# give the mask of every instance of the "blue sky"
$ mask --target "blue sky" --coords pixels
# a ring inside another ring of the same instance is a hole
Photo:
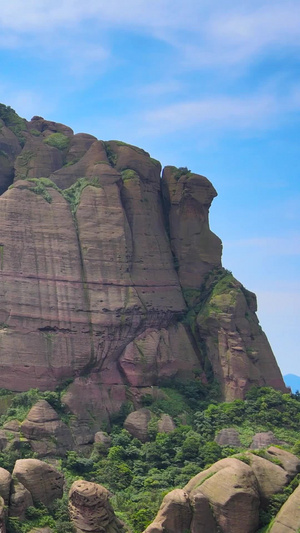
[[[211,209],[211,228],[222,238],[224,245],[223,263],[248,288],[257,293],[261,325],[266,332],[283,373],[300,373],[298,342],[300,311],[300,193],[299,181],[300,67],[300,5],[298,0],[250,0],[213,2],[206,0],[109,0],[41,0],[11,0],[0,7],[0,101],[15,108],[18,113],[28,119],[35,115],[65,123],[78,132],[92,133],[101,139],[119,139],[141,146],[164,164],[184,166],[209,178],[219,193]]]

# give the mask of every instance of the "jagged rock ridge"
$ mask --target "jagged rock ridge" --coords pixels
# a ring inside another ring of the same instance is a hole
[[[35,117],[29,122],[20,118],[12,109],[0,104],[0,387],[18,391],[34,387],[49,389],[68,379],[74,379],[63,400],[84,423],[93,411],[98,424],[112,412],[117,410],[128,397],[138,406],[141,395],[151,392],[163,377],[192,378],[196,375],[205,382],[209,373],[220,381],[224,399],[241,398],[251,385],[270,385],[284,390],[284,383],[267,340],[257,323],[255,297],[221,267],[221,240],[209,230],[208,212],[216,191],[207,179],[188,170],[166,167],[161,178],[161,165],[145,151],[118,141],[103,142],[88,134],[76,134],[67,126]]]

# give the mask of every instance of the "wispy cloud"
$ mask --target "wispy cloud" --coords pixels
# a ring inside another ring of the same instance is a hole
[[[145,125],[144,130],[151,134],[155,132],[166,133],[198,126],[204,126],[208,129],[224,129],[245,131],[252,130],[267,129],[274,126],[279,119],[287,120],[287,113],[300,112],[300,103],[294,97],[290,98],[288,94],[280,96],[274,90],[274,94],[262,90],[254,95],[236,96],[216,95],[212,97],[203,97],[196,100],[179,102],[145,112],[143,118]]]
[[[166,40],[174,46],[182,60],[181,65],[193,67],[209,67],[239,64],[251,61],[272,50],[280,54],[287,49],[299,50],[300,42],[300,12],[298,0],[292,0],[284,2],[265,0],[246,0],[239,6],[232,0],[225,0],[221,3],[213,3],[206,0],[188,0],[184,3],[180,0],[126,0],[113,0],[109,2],[102,0],[65,0],[59,3],[48,0],[26,0],[12,0],[1,5],[0,20],[2,31],[10,31],[10,44],[15,47],[16,37],[21,35],[42,36],[46,33],[75,31],[78,27],[88,24],[92,32],[98,28],[99,36],[97,45],[103,46],[101,33],[113,28],[120,28],[141,33],[145,32],[157,38]]]
[[[300,235],[288,235],[284,237],[261,237],[242,239],[231,241],[225,241],[223,244],[226,249],[232,248],[239,249],[246,249],[248,250],[252,248],[258,249],[260,253],[270,256],[270,255],[283,256],[287,255],[296,256],[300,255]]]

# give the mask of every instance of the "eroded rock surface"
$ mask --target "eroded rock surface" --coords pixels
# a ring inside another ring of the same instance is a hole
[[[281,441],[277,439],[272,431],[267,431],[269,432],[264,432],[256,433],[253,438],[252,442],[250,446],[251,449],[257,449],[266,448],[266,447],[271,445],[272,444],[281,444]]]
[[[16,461],[15,466],[13,471],[13,475],[30,493],[34,502],[40,502],[48,506],[52,504],[55,499],[62,497],[64,480],[63,476],[55,468],[48,464],[37,459],[21,459]]]
[[[31,409],[23,423],[21,425],[20,430],[24,436],[28,439],[34,452],[36,452],[39,456],[56,455],[64,455],[67,450],[72,448],[73,443],[74,444],[71,432],[67,425],[62,422],[58,414],[46,400],[39,400]]]
[[[117,141],[104,142],[84,133],[76,134],[67,126],[37,117],[28,122],[5,106],[0,105],[0,162],[0,387],[20,391],[32,388],[54,390],[58,383],[74,379],[63,399],[70,410],[77,415],[81,426],[93,426],[89,439],[128,398],[134,398],[136,409],[143,389],[156,386],[161,378],[191,379],[196,374],[206,383],[204,368],[210,368],[221,385],[224,399],[242,398],[251,385],[269,385],[286,390],[270,347],[257,321],[255,297],[233,278],[224,283],[227,274],[221,267],[221,240],[209,230],[209,208],[216,192],[207,178],[176,167],[166,167],[161,180],[161,165],[142,149]],[[37,430],[36,422],[27,422],[23,428],[28,434]],[[78,446],[84,445],[84,434],[78,432]]]
[[[146,442],[148,439],[148,426],[152,416],[151,410],[143,408],[129,414],[126,419],[124,423],[124,427],[133,437],[138,438],[142,442]]]
[[[76,529],[76,533],[84,533],[87,531],[94,533],[120,533],[124,532],[121,522],[117,519],[109,502],[110,492],[101,485],[82,480],[73,482],[69,494],[69,511],[71,520]]]
[[[269,530],[270,533],[298,533],[300,526],[300,486],[298,486],[292,494],[284,504],[275,518],[274,522]]]
[[[221,430],[216,434],[215,441],[221,446],[227,446],[240,447],[241,445],[239,434],[237,430],[233,428],[226,428]]]
[[[12,483],[11,490],[9,505],[9,516],[16,517],[20,518],[20,520],[25,520],[25,515],[26,511],[29,507],[33,505],[33,500],[31,494],[28,489],[25,488],[23,484],[19,482],[15,479]]]

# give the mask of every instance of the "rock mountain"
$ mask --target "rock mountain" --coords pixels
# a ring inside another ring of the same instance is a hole
[[[0,387],[17,391],[33,388],[53,390],[60,382],[71,381],[64,398],[65,405],[81,419],[104,420],[129,398],[138,407],[142,395],[154,393],[163,378],[219,380],[224,400],[242,398],[251,385],[269,385],[285,391],[285,385],[271,349],[256,316],[256,297],[221,266],[222,241],[209,229],[209,207],[217,193],[209,180],[186,169],[166,166],[161,174],[161,165],[142,149],[117,141],[104,142],[84,133],[74,134],[70,127],[35,116],[30,122],[20,118],[11,108],[0,104]]]

